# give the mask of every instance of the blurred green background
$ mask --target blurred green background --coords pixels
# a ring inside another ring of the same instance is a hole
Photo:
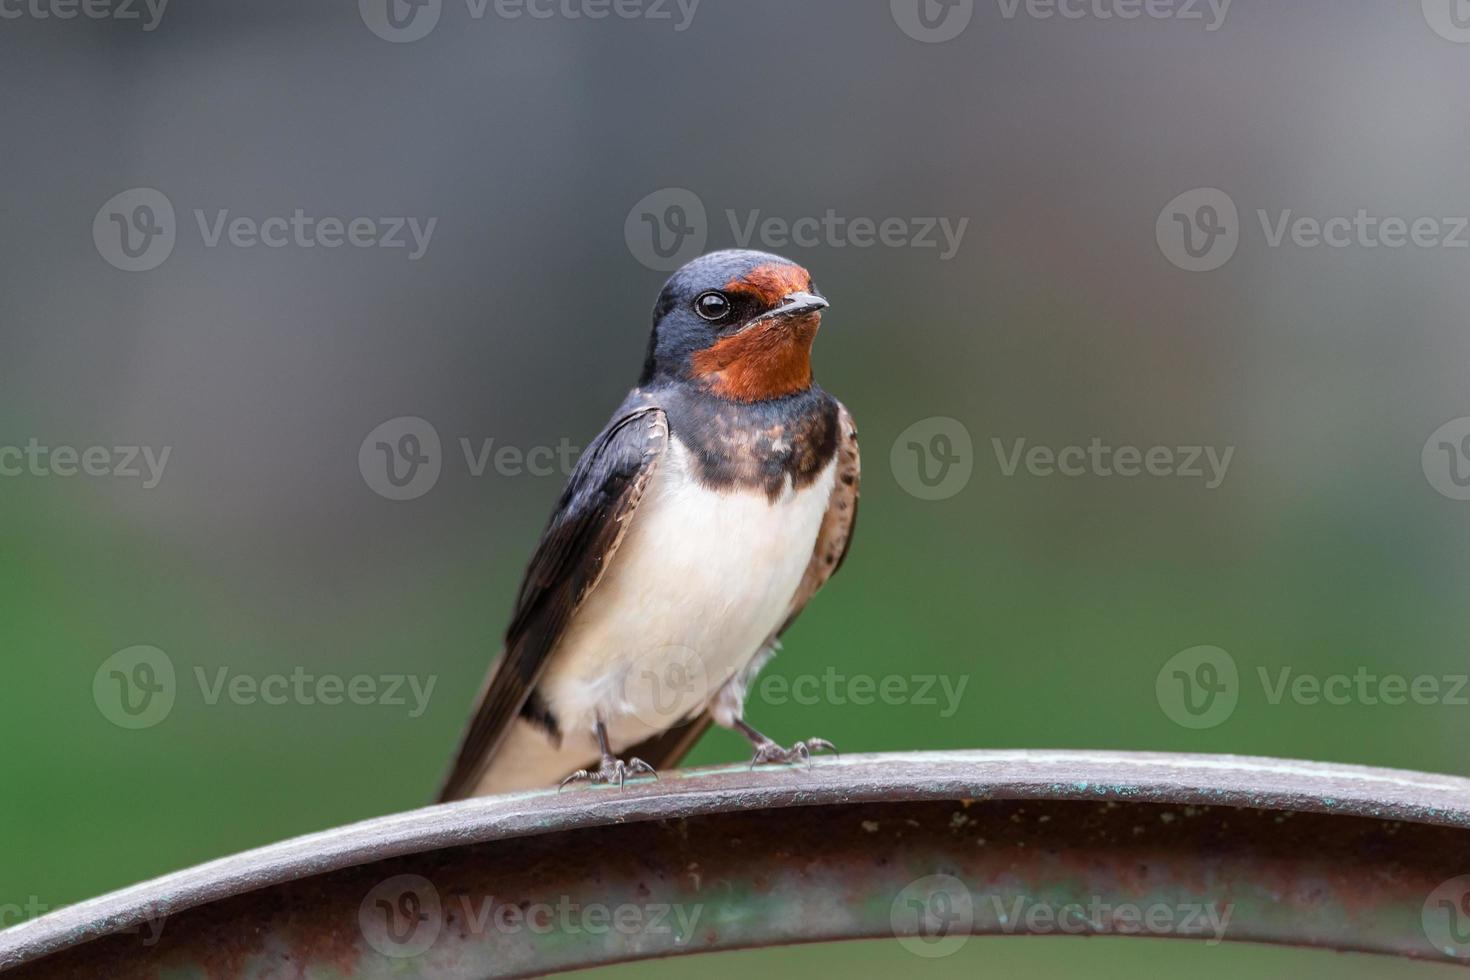
[[[1470,415],[1470,256],[1454,249],[1270,248],[1255,215],[1463,215],[1470,136],[1459,119],[1470,51],[1435,35],[1415,3],[1237,0],[1219,30],[1180,20],[1010,19],[983,2],[963,35],[939,45],[906,36],[886,3],[705,0],[687,30],[650,20],[472,20],[452,2],[434,33],[406,45],[375,38],[350,4],[207,1],[173,9],[152,33],[116,23],[20,20],[0,33],[5,194],[0,232],[0,446],[172,446],[163,481],[24,475],[0,480],[0,904],[61,905],[247,847],[427,803],[462,725],[561,477],[469,472],[458,440],[528,448],[586,443],[637,376],[660,272],[641,264],[624,226],[639,199],[669,187],[693,190],[706,209],[708,248],[736,245],[727,215],[970,219],[959,252],[835,242],[775,249],[808,266],[833,304],[816,348],[817,375],[857,416],[865,459],[861,522],[848,565],[792,630],[768,675],[939,676],[964,689],[955,712],[938,705],[752,700],[750,720],[783,741],[820,733],[845,750],[1065,747],[1263,754],[1467,774],[1468,706],[1270,703],[1257,673],[1463,675],[1470,614],[1470,504],[1437,493],[1420,462],[1426,438],[1448,420]],[[949,961],[916,961],[893,944],[767,952],[698,960],[707,976],[922,970],[931,974],[1431,976],[1435,968],[1294,952],[1125,942],[973,942]],[[437,216],[429,251],[205,248],[192,212],[287,216],[297,207],[316,215]],[[1098,439],[1117,445],[1235,447],[1226,480],[1005,475],[991,440],[1061,448]],[[194,675],[413,674],[436,683],[421,717],[403,706],[207,703]],[[101,203],[132,186],[161,189],[179,215],[175,252],[152,272],[128,274],[105,263],[87,232]],[[1154,234],[1161,208],[1192,187],[1221,187],[1240,208],[1239,251],[1218,271],[1191,274],[1170,264]],[[442,476],[412,501],[384,500],[359,470],[358,447],[376,425],[402,415],[429,419],[442,439]],[[180,679],[176,704],[157,726],[124,731],[93,700],[93,677],[111,654],[141,644],[164,650]],[[1225,649],[1239,668],[1238,706],[1214,727],[1196,731],[1169,719],[1154,683],[1171,656],[1202,644]],[[969,480],[943,501],[917,497],[901,434],[932,417],[955,419],[970,439]],[[716,730],[689,761],[744,759],[744,741]],[[647,976],[690,968],[677,962],[630,969]]]

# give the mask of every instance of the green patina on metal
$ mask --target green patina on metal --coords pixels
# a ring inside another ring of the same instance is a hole
[[[299,976],[318,978],[511,977],[665,955],[809,941],[884,937],[922,947],[979,934],[1096,934],[1285,943],[1417,957],[1470,965],[1470,948],[1440,935],[1436,890],[1470,867],[1470,782],[1447,777],[1271,760],[1064,752],[974,752],[826,759],[809,771],[724,767],[611,790],[533,793],[434,808],[267,848],[0,933],[0,962],[19,980],[107,976],[120,980]],[[161,940],[150,946],[128,930],[148,906],[170,912]]]

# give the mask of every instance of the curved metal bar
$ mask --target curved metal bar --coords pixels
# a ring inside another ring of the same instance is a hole
[[[434,807],[315,834],[200,866],[64,909],[0,933],[0,968],[20,978],[201,976],[510,977],[665,955],[834,939],[893,937],[924,957],[950,951],[972,934],[1120,934],[1293,944],[1426,958],[1470,965],[1470,780],[1409,772],[1257,758],[1067,751],[994,751],[861,756],[820,760],[811,770],[725,768],[671,773],[623,788],[516,794]]]

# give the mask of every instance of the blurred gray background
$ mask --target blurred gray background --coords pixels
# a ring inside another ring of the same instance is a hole
[[[456,0],[419,9],[344,2],[173,0],[156,20],[39,17],[55,0],[12,1],[0,23],[0,447],[103,448],[114,472],[136,446],[143,476],[69,475],[64,452],[0,477],[0,904],[57,906],[248,846],[426,803],[450,753],[562,475],[501,458],[476,475],[463,450],[583,446],[637,376],[662,270],[653,245],[723,248],[749,241],[806,264],[833,303],[816,349],[817,376],[856,414],[865,457],[862,519],[849,565],[794,629],[772,675],[936,675],[965,688],[957,705],[756,698],[750,717],[783,740],[822,734],[847,751],[965,747],[1078,747],[1257,753],[1469,774],[1470,707],[1449,690],[1466,669],[1470,448],[1469,209],[1470,26],[1461,0],[1245,0],[1123,20],[1113,0],[1068,6],[1076,18],[978,0],[923,28],[915,0],[711,0],[633,17],[508,16]],[[921,962],[893,945],[766,952],[700,962],[710,975],[808,975],[812,969],[1046,976],[1432,975],[1436,968],[1193,944],[973,941],[955,958]],[[1005,471],[1015,441],[1056,450],[1099,440],[1111,446],[1234,448],[1224,479]],[[422,706],[209,698],[196,679],[407,674],[434,686]],[[1272,697],[1263,676],[1396,675],[1442,682],[1429,703]],[[329,241],[357,219],[362,241],[412,217],[428,246],[381,247],[242,244],[297,212]],[[166,707],[131,728],[109,695],[110,662],[130,678],[158,659],[176,674]],[[1236,671],[1224,708],[1191,728],[1159,678],[1176,654],[1201,682]],[[386,484],[369,435],[386,423],[390,446],[431,426],[440,446],[417,485]],[[1314,247],[1310,226],[1271,244],[1280,220],[1354,218],[1362,209],[1375,229]],[[741,740],[715,731],[693,761],[744,759]],[[924,218],[964,232],[955,246],[924,247]],[[765,219],[830,225],[791,244]],[[1423,218],[1417,241],[1390,248],[1379,234]],[[168,462],[150,487],[142,447]]]

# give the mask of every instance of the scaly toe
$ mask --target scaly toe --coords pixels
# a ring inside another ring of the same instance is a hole
[[[628,760],[627,765],[627,774],[631,776],[644,775],[642,774],[651,775],[657,782],[658,778],[655,768],[645,761],[635,757]]]
[[[773,764],[793,765],[799,762],[805,763],[809,769],[812,764],[812,753],[816,751],[837,751],[832,743],[824,739],[814,738],[794,743],[790,749],[784,749],[772,741],[758,746],[750,765]]]
[[[653,775],[657,780],[657,774],[653,767],[641,759],[634,758],[625,762],[619,759],[605,758],[597,770],[580,770],[568,776],[560,785],[559,790],[574,782],[585,782],[591,785],[616,785],[621,789],[627,778],[642,775]]]
[[[575,772],[566,777],[558,786],[558,793],[571,783],[583,781],[595,781],[593,773],[588,770],[584,769]]]
[[[785,750],[773,742],[767,742],[757,747],[756,751],[750,763],[752,769],[757,765],[776,763],[786,763],[787,759]]]
[[[814,752],[821,751],[829,751],[840,758],[840,754],[833,743],[825,739],[817,738],[806,739],[806,744],[810,751]]]

